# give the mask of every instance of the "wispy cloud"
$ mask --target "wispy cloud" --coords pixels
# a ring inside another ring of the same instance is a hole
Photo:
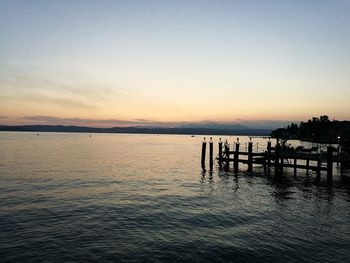
[[[1,64],[0,81],[0,96],[1,100],[21,101],[48,104],[75,109],[96,110],[101,103],[120,97],[120,94],[114,88],[96,84],[92,85],[87,81],[82,81],[74,78],[74,76],[56,76],[54,77],[46,74],[37,69],[26,69],[9,65]]]

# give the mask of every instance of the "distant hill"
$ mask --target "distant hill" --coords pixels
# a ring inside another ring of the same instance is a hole
[[[198,128],[203,129],[201,128],[208,129],[229,130],[246,130],[251,128],[249,128],[239,124],[225,124],[210,122],[207,123],[191,123],[179,126],[177,127],[180,128]]]
[[[151,127],[121,127],[103,128],[89,127],[75,126],[53,125],[34,125],[12,126],[8,126],[0,125],[0,131],[12,131],[35,132],[68,132],[91,133],[125,133],[148,134],[167,134],[210,135],[237,135],[260,136],[265,136],[270,134],[272,130],[264,129],[255,129],[245,128],[242,126],[237,125],[227,127],[221,126],[220,128],[208,127],[177,127],[173,128]]]

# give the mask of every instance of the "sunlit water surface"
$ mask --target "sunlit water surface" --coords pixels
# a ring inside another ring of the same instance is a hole
[[[67,262],[71,261],[160,262],[215,262],[219,261],[252,262],[347,262],[350,258],[350,202],[349,171],[341,177],[336,167],[333,186],[327,185],[324,173],[318,186],[314,183],[315,175],[312,171],[308,176],[301,170],[295,178],[291,170],[287,170],[282,181],[275,180],[273,171],[264,175],[262,167],[254,167],[254,175],[246,174],[244,165],[236,178],[232,173],[219,172],[216,166],[212,175],[202,173],[200,167],[201,136],[192,137],[185,135],[159,135],[91,134],[39,133],[4,133],[0,134],[0,262]],[[262,139],[255,139],[262,149],[267,142]],[[242,147],[249,138],[241,136]],[[236,137],[223,137],[233,141]],[[213,150],[217,153],[216,142]]]

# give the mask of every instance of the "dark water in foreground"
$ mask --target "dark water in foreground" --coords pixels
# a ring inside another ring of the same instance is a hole
[[[315,185],[313,172],[307,177],[303,171],[295,178],[289,171],[281,182],[274,181],[273,175],[264,175],[261,168],[257,167],[253,176],[244,173],[244,166],[238,178],[215,169],[212,176],[207,174],[203,177],[199,168],[201,138],[186,136],[125,135],[103,134],[94,135],[42,133],[38,136],[33,133],[0,133],[0,262],[70,262],[74,261],[121,262],[230,262],[348,262],[350,255],[350,188],[346,181],[350,176],[348,171],[343,178],[336,174],[333,186],[327,186],[324,173],[320,185]],[[241,136],[242,143],[248,139]]]

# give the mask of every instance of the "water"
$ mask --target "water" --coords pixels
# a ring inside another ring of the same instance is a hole
[[[350,202],[349,171],[341,177],[336,168],[333,186],[328,186],[323,173],[320,185],[314,184],[315,173],[300,172],[295,179],[287,168],[283,181],[275,181],[273,173],[265,175],[262,168],[255,166],[253,175],[246,174],[242,165],[242,172],[236,177],[215,168],[213,175],[201,174],[200,165],[201,137],[169,135],[134,135],[112,134],[75,134],[53,133],[3,133],[0,138],[0,262],[62,262],[83,261],[111,262],[225,262],[229,261],[260,262],[266,261],[281,262],[346,262],[350,257]],[[261,139],[254,139],[262,146],[267,142]],[[241,136],[242,145],[249,139]],[[234,137],[226,137],[233,141]]]

